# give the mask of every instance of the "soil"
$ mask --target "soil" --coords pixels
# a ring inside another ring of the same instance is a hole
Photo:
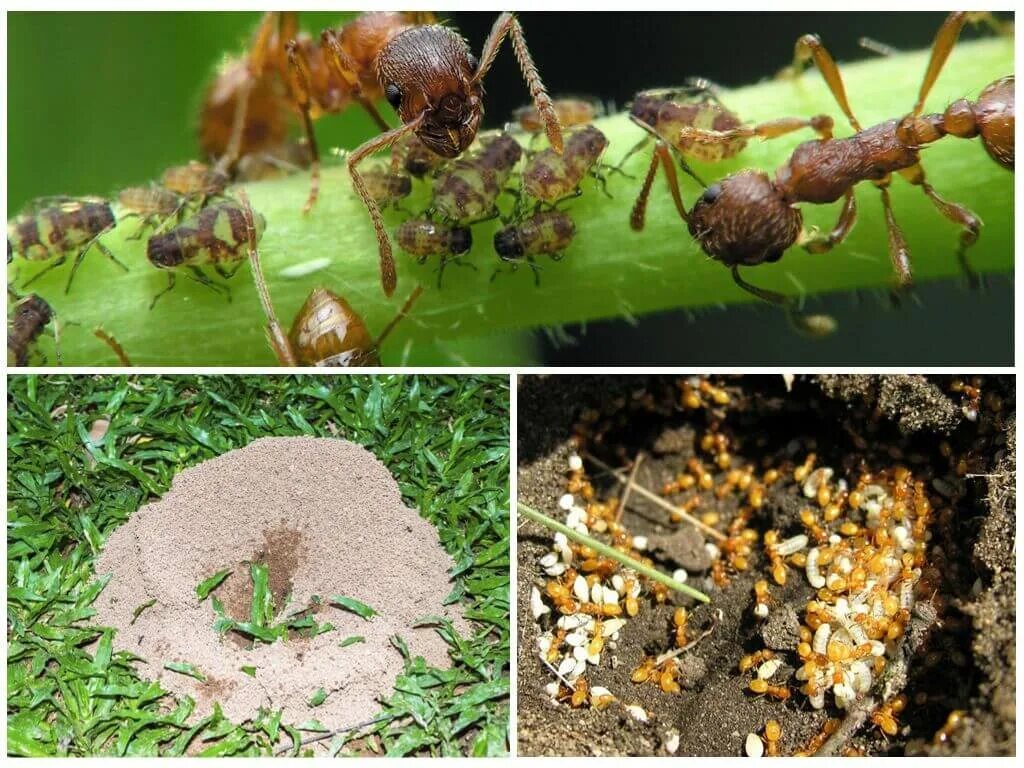
[[[448,666],[447,645],[433,629],[412,626],[427,614],[445,616],[466,628],[455,607],[442,604],[452,588],[448,572],[454,564],[439,544],[436,530],[403,502],[396,482],[384,466],[364,448],[343,440],[303,438],[266,438],[181,472],[164,498],[143,507],[111,535],[97,563],[96,572],[114,576],[96,603],[98,624],[116,627],[115,647],[142,657],[137,666],[140,676],[158,680],[167,691],[196,700],[195,718],[204,717],[218,701],[227,717],[239,723],[256,715],[259,708],[283,709],[283,721],[297,724],[315,718],[331,730],[366,721],[379,712],[378,697],[390,694],[404,661],[390,639],[397,634],[407,641],[411,653],[439,666]],[[232,632],[222,639],[212,628],[216,618],[211,599],[197,600],[196,585],[227,567],[233,572],[213,593],[233,619],[248,621],[252,596],[250,563],[267,565],[278,621],[311,605],[314,597],[348,596],[371,606],[378,614],[369,621],[325,602],[315,609],[315,621],[334,625],[334,630],[312,637],[292,636],[271,645]],[[192,663],[206,678],[205,682],[164,668],[169,662]],[[312,708],[306,703],[320,687],[328,693],[324,704]],[[154,598],[158,601],[133,621],[134,609]],[[354,634],[366,641],[342,648],[339,642]],[[256,667],[254,678],[241,670],[243,666]]]
[[[950,377],[890,376],[801,376],[788,383],[780,375],[725,378],[732,400],[726,421],[738,434],[748,435],[741,450],[747,460],[817,451],[821,462],[840,469],[862,459],[881,467],[903,460],[964,492],[954,517],[932,532],[944,555],[937,621],[912,623],[906,643],[911,652],[906,680],[893,681],[894,692],[904,685],[910,702],[896,737],[885,737],[870,723],[844,736],[842,746],[870,755],[936,754],[1013,755],[1015,735],[1014,377],[986,377],[983,391],[1001,395],[1001,411],[982,409],[976,423],[964,417],[960,394],[950,394]],[[693,533],[677,534],[660,509],[632,495],[622,517],[630,532],[650,538],[649,553],[662,570],[691,566],[689,583],[711,595],[710,607],[674,595],[665,606],[649,606],[628,622],[611,654],[586,673],[589,684],[607,687],[620,701],[602,711],[553,703],[543,687],[554,678],[538,659],[536,641],[540,628],[529,610],[530,589],[543,581],[537,560],[550,550],[551,534],[531,521],[521,521],[518,530],[518,754],[523,755],[664,755],[678,736],[677,756],[742,756],[747,733],[761,733],[767,718],[777,719],[782,726],[781,754],[791,753],[819,732],[826,719],[843,715],[831,705],[815,711],[798,691],[786,702],[749,695],[736,663],[742,655],[767,647],[780,651],[786,677],[796,665],[794,647],[799,615],[813,591],[804,579],[790,578],[785,587],[773,586],[771,619],[759,625],[751,613],[753,581],[765,575],[759,547],[748,571],[734,576],[725,588],[716,587],[694,559]],[[519,390],[518,494],[521,501],[553,514],[565,484],[572,426],[584,408],[601,409],[673,388],[673,378],[650,376],[521,376]],[[674,409],[654,416],[632,411],[604,437],[605,460],[623,466],[642,448],[646,456],[636,477],[646,487],[659,488],[693,452],[693,438],[705,418]],[[681,694],[669,695],[652,685],[636,685],[629,678],[641,659],[670,649],[671,616],[677,603],[691,607],[690,627],[715,629],[686,655]],[[754,528],[778,528],[783,535],[800,532],[795,518],[801,506],[792,484],[771,486]],[[932,742],[951,710],[966,710],[965,721],[941,746]],[[945,441],[967,458],[966,477],[954,477],[939,445]],[[593,470],[589,474],[602,499],[617,489]],[[736,512],[735,501],[714,502],[708,504],[727,520]],[[622,705],[639,704],[648,713],[647,723],[633,719]]]

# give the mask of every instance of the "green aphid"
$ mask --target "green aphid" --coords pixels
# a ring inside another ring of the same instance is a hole
[[[52,261],[49,265],[26,282],[26,287],[44,274],[61,265],[73,254],[75,260],[69,276],[65,292],[69,291],[74,276],[86,254],[93,245],[122,269],[128,270],[97,238],[114,228],[116,220],[109,202],[100,198],[50,197],[32,201],[23,213],[7,223],[8,245],[8,261],[17,256],[28,261]]]

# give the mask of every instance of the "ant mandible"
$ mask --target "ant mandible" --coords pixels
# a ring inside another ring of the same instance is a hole
[[[737,285],[754,295],[793,311],[796,305],[793,299],[748,284],[739,275],[739,267],[776,262],[790,246],[799,243],[811,253],[825,253],[841,243],[852,229],[856,218],[855,185],[869,180],[880,190],[886,219],[890,257],[902,288],[912,284],[910,255],[906,240],[892,213],[888,188],[894,171],[922,190],[942,215],[961,226],[959,256],[965,264],[965,250],[977,240],[981,222],[968,208],[940,197],[926,179],[919,155],[920,147],[948,134],[968,138],[979,136],[989,154],[1004,167],[1013,170],[1014,76],[1001,78],[983,90],[977,101],[958,100],[943,113],[921,116],[926,99],[965,24],[988,19],[983,13],[951,12],[934,40],[930,61],[911,114],[864,129],[856,119],[848,103],[838,66],[816,35],[804,35],[796,44],[794,70],[811,60],[821,72],[829,88],[856,133],[851,137],[835,140],[825,124],[820,127],[821,139],[800,144],[773,179],[757,170],[742,170],[707,188],[688,213],[684,208],[675,171],[666,143],[659,140],[642,194],[648,191],[659,161],[665,170],[676,209],[706,254],[728,266]],[[837,224],[826,236],[810,235],[803,230],[802,215],[794,203],[831,203],[843,197],[844,203]],[[686,128],[681,135],[708,141],[731,141],[733,132],[718,132]]]
[[[311,121],[322,114],[340,112],[354,101],[366,109],[383,133],[360,146],[347,158],[354,188],[371,214],[378,242],[382,284],[386,295],[392,295],[397,283],[392,251],[378,207],[356,168],[361,160],[413,132],[433,153],[446,158],[457,157],[473,142],[483,114],[483,78],[490,68],[505,37],[511,36],[512,46],[552,146],[561,150],[561,133],[557,115],[528,50],[521,25],[513,14],[505,11],[496,20],[479,59],[472,55],[465,40],[451,28],[432,23],[429,14],[364,13],[338,30],[323,30],[319,44],[299,36],[295,13],[269,13],[263,19],[245,61],[226,67],[212,86],[204,104],[200,133],[205,151],[219,156],[218,169],[229,169],[241,155],[281,140],[288,106],[298,109],[311,154],[311,188],[303,212],[309,212],[317,200],[319,187],[319,158]],[[372,104],[382,94],[396,110],[404,125],[391,130]],[[277,78],[284,79],[287,94],[282,101]]]

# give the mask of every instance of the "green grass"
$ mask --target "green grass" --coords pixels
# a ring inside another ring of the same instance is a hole
[[[312,752],[295,745],[324,728],[314,720],[296,724],[281,723],[280,712],[262,712],[244,724],[227,721],[219,711],[194,722],[192,700],[177,699],[134,673],[131,654],[114,650],[112,629],[92,625],[92,604],[106,582],[93,580],[93,562],[106,537],[142,504],[167,490],[176,472],[266,435],[340,436],[366,446],[397,477],[404,500],[437,526],[441,542],[456,563],[451,601],[461,601],[475,629],[462,637],[445,620],[423,616],[448,641],[451,669],[437,669],[410,655],[399,637],[394,640],[407,662],[375,725],[328,739],[332,754],[368,749],[390,755],[498,755],[507,753],[509,676],[509,389],[503,377],[407,376],[268,377],[246,376],[11,376],[8,385],[8,754],[29,756],[146,755],[250,755]],[[93,443],[89,426],[101,415],[111,420],[106,436]]]

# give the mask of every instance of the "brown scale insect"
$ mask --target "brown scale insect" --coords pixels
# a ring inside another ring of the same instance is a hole
[[[405,316],[423,291],[419,285],[411,294],[397,314],[375,340],[371,335],[363,319],[344,298],[324,288],[314,288],[296,315],[289,333],[285,335],[277,319],[262,270],[257,246],[262,227],[243,192],[242,197],[242,210],[253,277],[267,322],[266,331],[269,344],[282,365],[292,366],[341,367],[361,367],[380,366],[379,350],[388,336]]]
[[[568,214],[558,211],[541,211],[518,223],[507,226],[495,233],[493,242],[495,251],[503,261],[512,263],[513,271],[524,259],[534,272],[535,282],[539,285],[539,266],[535,264],[533,257],[540,254],[549,254],[553,260],[561,259],[561,252],[570,246],[575,236],[576,226]]]
[[[605,113],[603,105],[596,99],[564,97],[553,99],[552,105],[560,125],[563,129],[587,124]],[[538,109],[532,105],[527,105],[519,108],[514,112],[512,118],[522,130],[532,134],[538,134],[544,131],[546,127],[543,117]]]
[[[471,157],[458,160],[450,168],[439,175],[434,184],[431,211],[449,221],[466,224],[497,216],[496,201],[522,155],[522,147],[509,133],[501,132],[482,141],[482,148]]]
[[[962,227],[958,255],[964,264],[966,248],[976,241],[981,223],[966,207],[942,199],[927,181],[919,157],[920,147],[949,134],[968,138],[979,135],[990,154],[1007,169],[1013,167],[1013,76],[1003,78],[988,86],[976,102],[958,100],[942,114],[921,116],[924,102],[965,24],[979,15],[957,11],[948,16],[935,38],[931,58],[914,107],[907,117],[889,120],[866,129],[857,121],[848,102],[838,67],[817,36],[805,35],[796,42],[795,71],[806,61],[814,61],[856,134],[845,139],[832,138],[831,119],[822,119],[812,126],[822,138],[798,145],[786,164],[777,169],[774,180],[760,170],[742,170],[707,188],[688,213],[683,205],[675,172],[665,141],[659,141],[638,206],[642,210],[659,161],[666,172],[676,209],[706,254],[730,268],[735,283],[753,295],[784,308],[799,327],[814,332],[798,315],[797,303],[791,298],[747,284],[739,275],[739,267],[778,261],[789,247],[798,243],[812,253],[825,253],[844,241],[856,221],[855,185],[868,180],[880,190],[887,224],[890,256],[901,287],[912,283],[909,249],[892,213],[888,189],[894,172],[921,189],[942,215]],[[825,236],[810,235],[803,230],[802,215],[795,203],[829,204],[841,198],[845,201],[836,226]],[[712,132],[687,127],[679,132],[683,137],[728,143],[736,139],[735,131]]]
[[[245,208],[233,199],[207,206],[168,232],[151,236],[147,242],[147,258],[154,267],[168,271],[168,286],[154,297],[150,305],[151,310],[160,297],[174,288],[176,281],[176,270],[185,268],[196,281],[218,292],[223,292],[230,302],[230,288],[212,281],[201,268],[209,264],[223,279],[230,279],[241,265],[250,244],[250,235]],[[266,223],[262,215],[254,214],[256,240],[262,236]],[[232,269],[225,268],[224,264],[233,264]]]
[[[444,270],[449,261],[454,261],[458,264],[462,264],[460,257],[472,248],[472,234],[468,227],[452,227],[423,218],[405,220],[395,232],[395,239],[401,249],[417,257],[417,261],[422,264],[431,256],[438,255],[442,258],[438,270],[438,286],[440,288]]]
[[[35,294],[31,294],[19,299],[14,305],[8,323],[7,352],[7,364],[22,367],[28,365],[30,356],[35,343],[42,334],[55,315],[45,300]]]
[[[410,27],[390,39],[376,57],[377,75],[385,96],[396,110],[403,124],[363,144],[347,158],[354,187],[369,211],[377,235],[382,283],[386,295],[392,295],[397,282],[391,247],[379,208],[368,192],[357,167],[365,158],[394,144],[408,134],[415,133],[429,150],[442,157],[453,158],[463,153],[475,138],[483,113],[483,79],[493,63],[502,41],[509,36],[535,105],[543,117],[551,145],[559,152],[563,146],[557,117],[527,48],[522,28],[514,15],[507,12],[498,17],[478,59],[473,57],[465,40],[450,28],[438,25]]]
[[[563,151],[560,155],[552,149],[546,149],[536,154],[526,163],[522,175],[522,188],[525,193],[539,201],[553,204],[567,197],[580,194],[579,185],[585,176],[596,167],[609,142],[602,132],[592,125],[587,125],[570,133],[566,140]],[[595,174],[596,179],[602,179]]]
[[[99,240],[100,236],[114,228],[116,221],[113,211],[108,201],[98,198],[50,197],[34,201],[14,219],[7,222],[8,261],[17,256],[29,261],[50,261],[48,265],[24,284],[29,285],[51,270],[63,264],[74,253],[74,260],[64,292],[69,292],[73,279],[87,252],[94,246],[110,260],[127,272],[127,267]]]

